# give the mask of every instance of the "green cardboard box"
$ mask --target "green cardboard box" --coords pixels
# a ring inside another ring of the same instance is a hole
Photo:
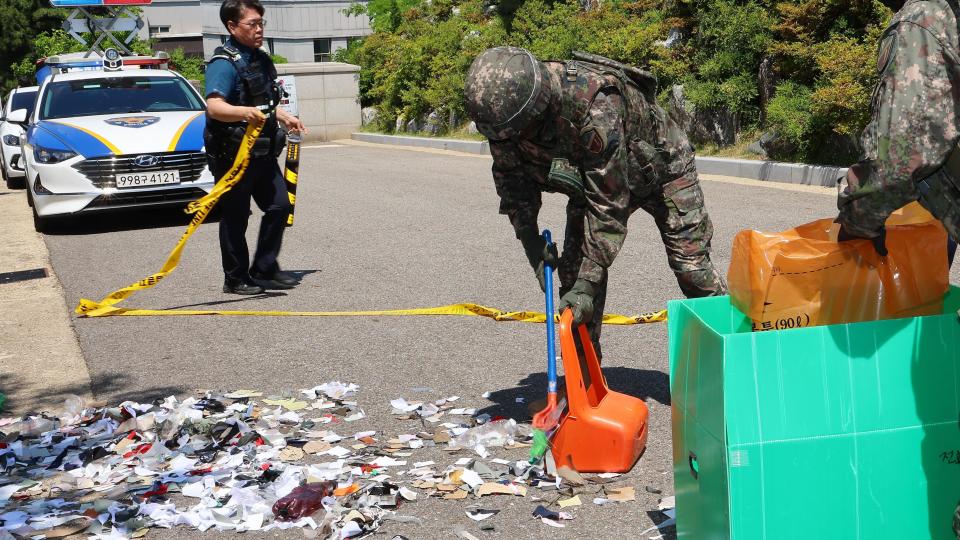
[[[956,312],[960,305],[960,289],[953,287],[945,298],[943,315],[768,332],[752,332],[750,320],[724,297],[671,301],[668,306],[674,473],[678,538],[696,540],[730,539],[735,540],[955,540],[951,523],[960,494],[960,326]]]

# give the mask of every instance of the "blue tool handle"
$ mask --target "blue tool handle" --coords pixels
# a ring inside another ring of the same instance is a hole
[[[544,278],[546,311],[547,343],[547,356],[548,364],[547,368],[548,386],[548,393],[557,393],[557,381],[554,314],[555,313],[553,293],[553,268],[544,260]],[[542,232],[542,236],[546,243],[548,249],[552,244],[551,232],[547,229]]]

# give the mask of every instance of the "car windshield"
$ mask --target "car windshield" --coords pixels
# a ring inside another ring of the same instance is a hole
[[[36,98],[37,91],[27,91],[23,92],[20,92],[13,94],[9,110],[9,112],[15,111],[21,109],[26,109],[28,112],[27,116],[29,117],[32,112]]]
[[[138,77],[114,77],[56,82],[49,83],[43,96],[39,119],[51,119],[84,116],[149,112],[174,111],[196,111],[203,110],[203,103],[182,79],[173,77],[136,76]]]

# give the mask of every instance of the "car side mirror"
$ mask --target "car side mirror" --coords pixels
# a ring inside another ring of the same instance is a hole
[[[25,124],[27,120],[27,109],[19,109],[11,112],[7,117],[7,121],[12,123]]]

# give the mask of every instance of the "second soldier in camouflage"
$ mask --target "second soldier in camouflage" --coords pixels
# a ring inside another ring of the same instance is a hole
[[[465,88],[467,110],[479,129],[490,141],[495,185],[501,200],[499,212],[508,216],[542,285],[543,260],[546,256],[537,221],[542,192],[556,192],[568,195],[566,232],[558,268],[561,283],[559,308],[572,307],[577,322],[589,322],[595,348],[600,352],[599,341],[609,268],[625,240],[629,215],[641,208],[654,217],[667,253],[668,262],[687,298],[726,294],[726,284],[710,260],[710,242],[714,231],[705,207],[694,161],[694,152],[686,136],[655,102],[656,79],[646,73],[601,57],[582,55],[567,62],[540,62],[524,48],[500,47],[481,52],[470,67]]]

